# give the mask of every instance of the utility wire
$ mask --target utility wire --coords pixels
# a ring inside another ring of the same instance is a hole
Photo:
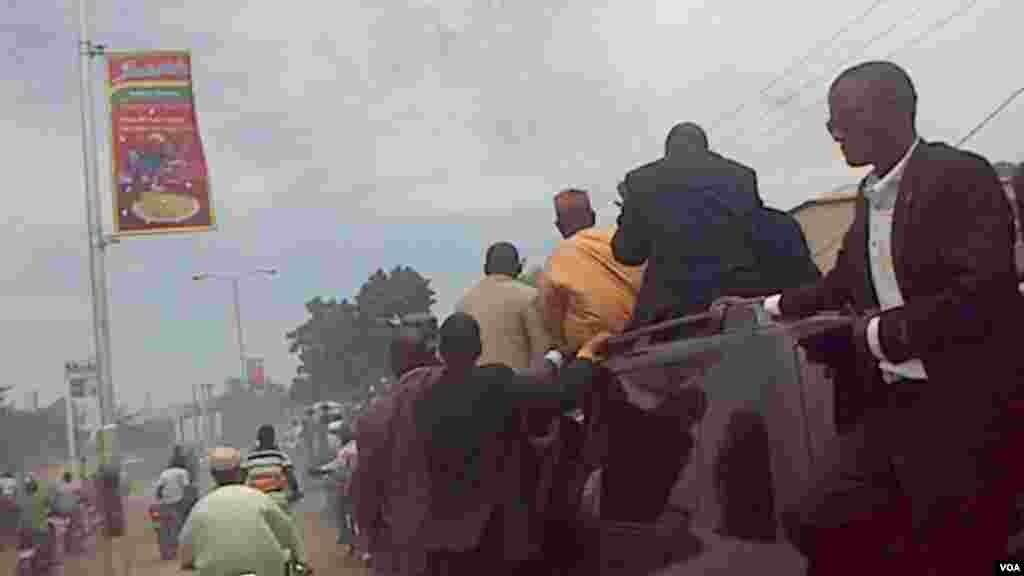
[[[891,0],[875,0],[865,11],[842,26],[827,40],[820,41],[801,57],[795,60],[780,74],[760,90],[755,97],[742,103],[736,108],[731,111],[719,116],[712,124],[712,130],[724,123],[730,122],[746,109],[753,102],[758,101],[762,98],[773,88],[799,68],[803,66],[822,49],[834,43],[844,34],[861,23],[878,8]]]
[[[961,146],[980,131],[992,120],[1001,114],[1015,100],[1024,93],[1024,85],[1016,90],[978,124],[974,127],[962,138],[956,144],[957,148]]]
[[[885,59],[889,59],[897,53],[905,49],[915,47],[929,35],[939,30],[947,25],[957,17],[965,13],[980,0],[972,0],[965,3],[960,9],[949,16],[937,22],[927,30],[900,48],[886,55]],[[998,106],[956,143],[957,148],[961,146],[978,133],[994,119],[1007,109],[1014,101],[1024,93],[1024,85],[1013,92]],[[823,252],[832,246],[828,246],[819,252]],[[814,104],[820,104],[827,96],[823,100],[819,100]],[[793,134],[795,130],[790,132],[789,137]]]
[[[912,13],[870,38],[859,46],[853,55],[848,54],[843,63],[844,67],[863,57],[872,46],[889,36],[900,27],[917,18],[922,12],[927,4],[919,4]],[[828,69],[804,82],[788,97],[762,116],[761,121],[768,120],[772,113],[778,110],[782,110],[791,103],[798,102],[800,95],[809,87],[834,74],[833,69]],[[784,114],[768,129],[759,133],[760,138],[775,132],[780,128],[787,125],[788,119]],[[750,135],[749,131],[740,130],[730,135],[729,140],[736,143],[742,135]],[[812,107],[817,105],[820,101],[815,101],[809,105],[801,108],[797,112],[797,116],[801,115]]]
[[[923,10],[926,5],[922,4],[917,7],[909,16],[900,21],[893,24],[886,29],[870,38],[858,48],[855,54],[847,57],[839,68],[844,68],[856,61],[862,59],[871,47],[888,37],[899,28],[915,19]],[[802,84],[779,109],[792,102],[797,102],[801,93],[824,79],[828,79],[835,74],[835,70],[829,69],[819,74]],[[761,132],[759,136],[765,136],[786,125],[789,119],[784,115],[773,126],[766,131]],[[797,113],[798,116],[821,101],[816,101],[810,105],[800,108]],[[768,115],[764,115],[763,119],[767,119]]]
[[[890,60],[898,53],[915,48],[929,37],[947,26],[956,19],[964,15],[981,1],[979,0],[967,0],[954,12],[935,22],[931,26],[896,49],[885,55],[882,60]],[[828,97],[826,93],[811,103],[801,108],[793,115],[794,121],[787,123],[779,123],[769,130],[761,133],[761,136],[766,136],[773,132],[777,132],[779,128],[790,128],[780,140],[784,141],[789,139],[811,118],[804,113],[824,104]]]

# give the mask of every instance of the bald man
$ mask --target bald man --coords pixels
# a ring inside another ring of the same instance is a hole
[[[728,292],[733,271],[755,268],[756,258],[750,251],[745,232],[738,232],[738,223],[762,207],[755,170],[710,151],[707,134],[695,123],[682,123],[673,127],[666,138],[665,157],[629,172],[619,190],[622,197],[621,212],[613,243],[615,259],[623,264],[636,266],[647,263],[646,277],[636,305],[633,322],[639,326],[671,317],[703,312],[714,299]]]
[[[567,189],[559,192],[554,199],[556,226],[563,238],[549,257],[539,281],[539,295],[549,333],[568,349],[575,350],[600,331],[621,332],[629,321],[636,298],[643,280],[643,266],[628,266],[615,261],[611,244],[615,231],[614,227],[596,228],[596,218],[587,191],[576,189]]]
[[[854,220],[846,234],[836,264],[818,283],[767,299],[764,306],[771,315],[795,318],[827,310],[851,310],[860,316],[846,346],[860,376],[856,425],[827,451],[803,501],[785,512],[786,535],[809,559],[808,574],[860,574],[917,571],[934,575],[978,573],[984,564],[1005,556],[1015,486],[1008,486],[1006,474],[1014,416],[1009,411],[1024,370],[1019,352],[1020,325],[1024,324],[1024,301],[1016,291],[1012,214],[995,170],[982,156],[920,138],[916,130],[917,93],[907,72],[891,62],[869,62],[849,68],[836,78],[828,91],[829,133],[840,145],[850,166],[874,168],[859,186]]]

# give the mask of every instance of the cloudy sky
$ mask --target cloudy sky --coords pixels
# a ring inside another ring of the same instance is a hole
[[[288,382],[295,371],[282,334],[304,320],[303,302],[316,295],[349,297],[378,266],[411,265],[433,280],[442,316],[481,272],[482,250],[492,241],[513,240],[532,262],[540,262],[555,239],[549,197],[563,185],[590,187],[605,222],[613,221],[614,185],[625,171],[657,156],[666,130],[677,120],[696,120],[708,127],[714,148],[758,169],[765,201],[783,209],[856,179],[826,135],[823,97],[829,79],[848,62],[891,55],[910,70],[921,94],[920,127],[925,138],[956,141],[1018,87],[1019,76],[1002,73],[1024,16],[1020,0],[888,0],[832,42],[833,33],[868,9],[874,1],[624,0],[432,0],[292,1],[287,2],[95,0],[95,39],[116,49],[187,48],[193,51],[198,112],[212,176],[220,230],[203,235],[126,240],[108,252],[115,385],[120,402],[140,407],[148,391],[157,405],[187,399],[193,383],[216,382],[239,372],[228,284],[191,282],[194,271],[239,272],[272,265],[282,271],[277,279],[252,278],[242,285],[242,305],[248,349],[265,356],[268,375]],[[17,386],[16,401],[35,388],[45,403],[61,393],[64,360],[87,357],[92,351],[75,51],[76,29],[73,1],[6,0],[0,15],[0,146],[8,203],[0,233],[0,346],[4,383]],[[991,159],[1023,160],[1019,132],[1024,116],[1024,102],[1016,103],[968,144]],[[812,55],[779,80],[780,73],[817,45]]]

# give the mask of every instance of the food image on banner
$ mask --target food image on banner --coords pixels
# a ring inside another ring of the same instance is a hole
[[[121,235],[208,230],[214,227],[215,222],[210,197],[208,170],[198,129],[192,90],[190,56],[188,51],[115,53],[107,56],[111,118],[111,149],[114,189],[114,232]]]

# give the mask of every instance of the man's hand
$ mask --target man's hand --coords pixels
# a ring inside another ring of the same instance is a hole
[[[603,361],[607,346],[607,342],[612,336],[611,332],[603,331],[592,338],[581,348],[577,354],[578,358],[588,359],[597,362]]]
[[[868,327],[872,319],[877,316],[877,313],[869,313],[856,316],[852,329],[852,336],[855,349],[855,353],[859,356],[865,356],[876,360],[881,360],[878,355],[872,348],[868,335]]]
[[[1021,295],[1024,295],[1024,282],[1021,282],[1018,286],[1018,290]]]
[[[729,308],[739,306],[759,304],[763,303],[764,299],[760,298],[748,298],[732,296],[721,296],[714,301],[710,307],[709,310],[714,313],[723,313]]]

